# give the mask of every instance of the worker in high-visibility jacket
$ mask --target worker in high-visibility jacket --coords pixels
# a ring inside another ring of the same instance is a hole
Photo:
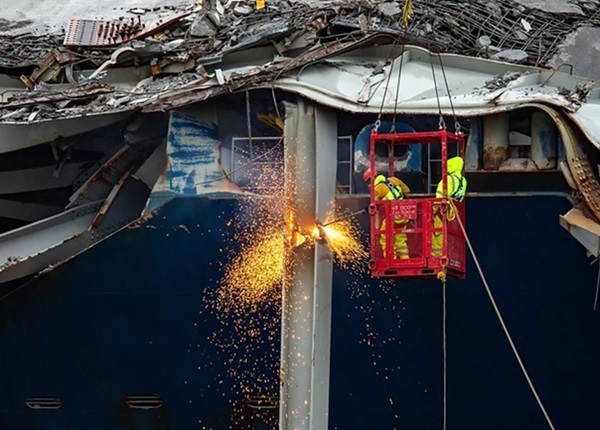
[[[462,172],[464,165],[464,161],[461,157],[457,156],[447,160],[447,172],[446,195],[453,200],[462,201],[465,197],[467,186],[467,180],[463,177]],[[443,249],[443,240],[444,242],[443,232],[439,231],[432,233],[432,257],[442,257]],[[441,213],[441,204],[434,204],[433,213],[433,224],[434,228],[441,228],[443,225],[443,217],[447,215]],[[445,197],[443,189],[443,182],[441,179],[437,187],[436,198],[440,198]],[[449,212],[454,209],[448,208]]]
[[[409,187],[402,181],[394,176],[388,177],[382,174],[377,174],[369,168],[363,175],[364,180],[368,183],[373,179],[374,195],[376,200],[402,200],[410,191]],[[394,254],[395,258],[405,259],[409,259],[409,252],[408,248],[407,237],[405,233],[396,233],[394,236]],[[384,259],[386,254],[386,234],[384,233],[379,236],[379,242],[382,248]],[[393,221],[396,227],[400,227],[407,224],[409,220],[403,219],[398,219]],[[386,220],[383,219],[380,227],[384,232],[386,228]]]

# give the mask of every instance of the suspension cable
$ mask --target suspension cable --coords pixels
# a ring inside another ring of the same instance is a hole
[[[597,307],[598,300],[600,289],[600,262],[599,264],[599,268],[596,286],[594,302],[593,306],[593,310],[596,311]]]
[[[447,350],[446,319],[447,319],[446,315],[447,311],[446,306],[446,281],[445,276],[442,282],[442,319],[443,341],[443,430],[447,430]]]
[[[248,90],[245,91],[246,111],[246,123],[249,143],[251,144],[252,138],[251,114],[251,110],[250,95]]]
[[[455,133],[459,135],[461,128],[460,124],[458,121],[455,111],[449,86],[442,59],[441,55],[438,51],[438,57],[443,75],[444,80],[447,93],[454,121],[455,121]]]
[[[514,354],[532,392],[551,430],[556,430],[532,382],[521,358],[514,343],[493,296],[493,295],[484,275],[481,267],[466,231],[460,216],[456,216],[457,219],[462,232],[479,273],[497,316],[500,323]],[[454,206],[452,199],[448,199],[450,206]]]
[[[395,133],[396,119],[398,101],[400,89],[400,85],[402,73],[403,62],[403,58],[405,50],[405,46],[406,45],[402,44],[402,49],[400,55],[400,60],[398,76],[396,88],[395,100],[394,107],[394,111],[392,120],[391,133]],[[391,70],[390,73],[391,76]]]
[[[429,55],[431,67],[432,75],[434,83],[434,87],[435,91],[437,104],[438,108],[439,117],[439,128],[442,129],[446,129],[445,124],[442,113],[441,108],[439,93],[438,92],[437,81],[434,68],[433,59],[431,52],[432,51],[429,51]]]
[[[390,56],[392,61],[391,60],[390,70],[388,74],[386,84],[384,88],[384,92],[382,96],[381,101],[380,107],[377,119],[375,125],[375,130],[376,132],[381,124],[381,120],[385,99],[388,89],[395,61],[395,49],[399,41],[399,38],[396,38],[390,50],[390,53],[386,62],[390,60]]]

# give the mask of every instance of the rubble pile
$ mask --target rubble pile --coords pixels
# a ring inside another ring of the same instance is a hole
[[[406,29],[402,23],[403,1],[357,0],[267,0],[263,8],[254,0],[198,0],[193,4],[144,8],[124,8],[117,20],[92,17],[65,22],[61,34],[18,34],[20,28],[26,31],[26,22],[19,24],[0,19],[0,72],[21,78],[22,89],[47,91],[52,83],[55,91],[64,91],[63,86],[81,86],[102,77],[108,69],[127,66],[149,66],[151,80],[171,76],[159,85],[162,89],[201,81],[208,68],[223,61],[226,56],[254,47],[271,46],[278,52],[278,58],[265,65],[262,76],[272,80],[276,75],[311,62],[325,60],[329,54],[318,50],[325,46],[332,46],[336,49],[378,35],[387,35],[387,44],[394,40],[425,47],[434,51],[454,53],[530,65],[547,66],[566,36],[583,27],[600,27],[600,7],[597,0],[570,2],[553,2],[549,0],[507,0],[497,1],[413,0],[414,13]],[[11,97],[0,98],[0,119],[30,117],[34,109],[44,100],[44,106],[62,110],[73,103],[72,97],[33,95],[31,104]],[[101,93],[97,91],[78,97],[92,106],[106,103],[114,108],[136,100],[138,104],[152,92],[146,82],[129,90],[106,85]],[[227,77],[217,76],[225,88]],[[38,109],[40,119],[48,109]]]
[[[413,2],[414,14],[407,30],[401,24],[402,1],[355,0],[269,0],[264,8],[257,9],[253,0],[202,0],[199,5],[191,5],[179,10],[172,6],[161,6],[163,19],[178,15],[183,16],[166,28],[152,35],[153,43],[177,42],[163,49],[175,52],[192,52],[197,56],[221,54],[267,42],[280,43],[284,50],[300,38],[308,45],[334,37],[357,37],[374,32],[388,32],[395,33],[416,44],[425,45],[447,52],[513,61],[531,65],[544,65],[555,54],[560,42],[568,34],[581,27],[600,27],[600,7],[597,1],[580,1],[576,5],[553,12],[551,8],[539,9],[543,1],[508,0],[492,1],[419,0]],[[35,64],[52,49],[62,45],[65,34],[51,34],[36,36],[29,34],[9,35],[2,29],[15,29],[7,23],[0,23],[0,68],[26,67]],[[144,8],[125,9],[114,25],[125,31],[129,19],[137,26],[150,25],[145,15],[154,11]],[[110,51],[91,47],[76,48],[77,43],[70,43],[70,48],[96,64],[110,58]],[[114,27],[105,26],[103,34],[119,33]],[[64,33],[69,23],[64,22]]]

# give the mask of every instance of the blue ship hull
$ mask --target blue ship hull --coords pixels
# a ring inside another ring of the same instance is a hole
[[[215,314],[206,308],[205,296],[216,288],[228,253],[222,251],[232,239],[233,229],[226,224],[237,207],[237,201],[191,198],[172,200],[141,226],[123,231],[48,274],[24,284],[0,299],[0,428],[4,430],[39,429],[186,429],[269,428],[258,415],[241,418],[234,408],[242,404],[242,395],[227,373],[229,354],[209,340],[222,327]],[[600,418],[595,410],[600,394],[600,315],[592,310],[598,267],[590,265],[580,245],[559,226],[558,215],[572,207],[565,199],[535,198],[483,198],[467,200],[467,229],[498,304],[533,381],[557,429],[600,429]],[[330,429],[441,429],[442,417],[442,291],[439,283],[427,281],[405,282],[391,285],[337,268],[334,277],[330,413]],[[448,394],[448,429],[544,429],[548,428],[511,351],[471,258],[465,281],[449,281],[447,290]],[[160,409],[131,409],[123,399],[134,394],[157,394],[164,403]],[[26,405],[27,397],[57,397],[63,404],[58,410],[32,409]],[[252,354],[277,357],[279,337],[267,345]],[[256,393],[278,395],[277,382],[256,386]],[[364,207],[365,199],[344,199],[350,209]],[[274,362],[265,371],[274,377],[278,363]]]

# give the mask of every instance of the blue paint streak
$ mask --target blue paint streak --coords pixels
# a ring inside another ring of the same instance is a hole
[[[197,178],[196,171],[198,166],[216,164],[218,159],[217,145],[219,144],[218,135],[218,128],[216,124],[203,122],[187,115],[175,111],[170,113],[170,123],[168,137],[170,148],[169,156],[171,161],[166,176],[173,194],[182,195],[196,195],[196,183],[207,178]],[[217,176],[221,172],[212,172],[212,177]],[[207,183],[207,189],[214,185]]]

